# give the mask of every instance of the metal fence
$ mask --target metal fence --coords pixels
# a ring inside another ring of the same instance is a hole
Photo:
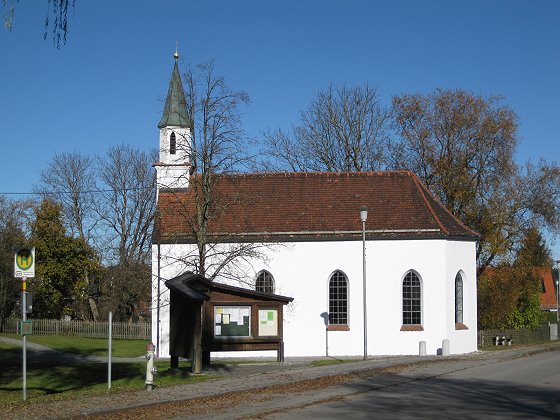
[[[494,340],[496,336],[505,336],[512,339],[514,344],[527,344],[543,342],[551,340],[550,328],[548,323],[545,323],[534,329],[504,330],[505,329],[483,330],[478,331],[478,347],[490,346],[494,344]]]
[[[32,333],[39,335],[64,335],[79,336],[91,338],[108,338],[109,322],[78,321],[73,320],[32,319]],[[151,339],[151,324],[147,323],[138,323],[112,322],[112,337],[116,339]],[[2,324],[1,331],[7,333],[19,333],[20,318],[6,318]]]

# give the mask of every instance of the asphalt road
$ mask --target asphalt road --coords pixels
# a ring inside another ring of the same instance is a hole
[[[165,388],[156,387],[152,392],[140,390],[41,403],[32,401],[3,408],[0,412],[0,419],[52,419],[89,417],[108,419],[200,418],[209,419],[292,419],[353,417],[373,419],[440,418],[480,419],[495,418],[560,418],[560,341],[539,346],[525,347],[521,346],[456,356],[408,356],[372,357],[365,361],[355,361],[327,366],[313,367],[310,360],[292,360],[282,363],[213,365],[204,374],[219,376],[214,380]]]
[[[526,419],[547,418],[560,419],[560,352],[556,351],[494,363],[476,366],[462,366],[458,363],[450,372],[435,366],[428,366],[403,372],[394,378],[375,376],[341,387],[325,401],[309,405],[303,408],[288,409],[265,417],[272,419],[316,418],[326,419],[346,417],[358,418],[401,419],[405,418],[426,419],[442,418],[457,419],[522,418]]]

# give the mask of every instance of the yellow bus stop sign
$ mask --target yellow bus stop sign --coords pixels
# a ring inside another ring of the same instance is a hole
[[[29,278],[35,277],[35,248],[20,248],[15,255],[15,261],[14,265],[15,271],[15,277],[18,278],[26,277]]]

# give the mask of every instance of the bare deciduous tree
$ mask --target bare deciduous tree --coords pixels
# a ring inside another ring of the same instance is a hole
[[[41,172],[40,179],[43,186],[39,188],[38,192],[49,195],[63,205],[66,224],[72,234],[78,236],[87,243],[91,245],[93,231],[97,223],[94,212],[94,205],[96,185],[93,166],[94,162],[92,158],[75,151],[71,153],[63,153],[54,155],[47,169]]]
[[[155,161],[155,152],[147,153],[126,145],[111,147],[105,156],[97,158],[97,170],[99,178],[99,186],[96,212],[99,219],[99,223],[109,231],[106,236],[106,249],[111,255],[104,255],[108,260],[120,265],[139,262],[146,263],[149,259],[151,229],[155,213],[155,172],[151,164]]]
[[[330,85],[327,89],[319,91],[308,108],[300,113],[300,125],[292,127],[291,134],[281,130],[265,132],[267,145],[266,153],[274,159],[270,165],[273,169],[286,169],[294,171],[330,171],[334,172],[351,171],[366,171],[383,169],[385,165],[387,134],[388,112],[380,105],[377,90],[367,85],[350,87]]]
[[[209,275],[207,268],[209,251],[216,248],[209,245],[207,234],[209,220],[217,210],[228,204],[221,202],[224,198],[214,194],[216,175],[231,173],[239,169],[244,159],[243,146],[245,135],[240,123],[240,106],[249,102],[249,96],[244,91],[232,91],[228,87],[223,76],[214,76],[214,63],[210,62],[197,66],[198,71],[196,74],[189,68],[186,74],[186,89],[187,111],[194,126],[192,132],[192,162],[198,176],[192,178],[191,187],[194,194],[196,213],[191,224],[198,248],[198,272],[203,275]],[[227,260],[237,253],[237,250],[230,250]],[[215,270],[210,277],[214,278],[221,270]]]
[[[95,243],[99,238],[94,234],[98,221],[95,212],[95,200],[97,199],[94,160],[90,157],[75,151],[71,153],[55,154],[46,170],[42,171],[40,177],[42,186],[35,189],[40,193],[46,195],[62,204],[65,224],[72,236],[76,236],[91,247],[99,249]],[[92,318],[97,321],[99,315],[96,300],[90,294],[87,299]],[[87,285],[83,290],[90,291],[89,273],[85,271],[84,278]]]
[[[188,228],[188,241],[196,245],[196,250],[189,254],[180,257],[184,266],[213,280],[217,277],[237,283],[247,283],[248,274],[243,263],[255,258],[264,258],[263,250],[267,245],[252,243],[225,243],[224,238],[218,239],[209,232],[209,225],[234,205],[249,198],[235,188],[234,181],[227,176],[242,171],[253,159],[249,152],[247,139],[241,124],[242,106],[248,104],[249,98],[245,92],[231,90],[227,85],[223,76],[215,76],[213,61],[197,66],[196,71],[189,68],[185,75],[185,92],[188,118],[193,124],[190,140],[182,142],[187,149],[194,172],[190,179],[188,193],[177,192],[174,210],[180,214]],[[218,183],[230,183],[226,193],[223,188],[217,188]]]
[[[475,95],[462,90],[438,90],[428,95],[414,94],[394,97],[390,114],[385,112],[379,105],[376,91],[366,86],[350,88],[332,86],[318,93],[309,107],[301,112],[300,125],[293,127],[290,134],[281,130],[265,133],[272,169],[303,171],[361,171],[383,169],[407,169],[417,174],[431,191],[460,221],[482,234],[476,251],[480,273],[490,264],[511,259],[520,240],[529,228],[536,227],[554,232],[560,231],[560,170],[557,165],[543,161],[521,167],[516,164],[518,116],[499,97]],[[388,124],[393,131],[388,137]]]

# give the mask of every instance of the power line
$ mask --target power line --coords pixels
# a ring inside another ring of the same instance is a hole
[[[70,195],[75,193],[71,191],[38,191],[36,192],[0,192],[0,195],[49,195],[66,194]],[[124,192],[144,190],[152,188],[156,189],[154,185],[149,187],[140,187],[120,189],[107,189],[80,191],[79,194],[91,194],[95,193],[118,192]]]

